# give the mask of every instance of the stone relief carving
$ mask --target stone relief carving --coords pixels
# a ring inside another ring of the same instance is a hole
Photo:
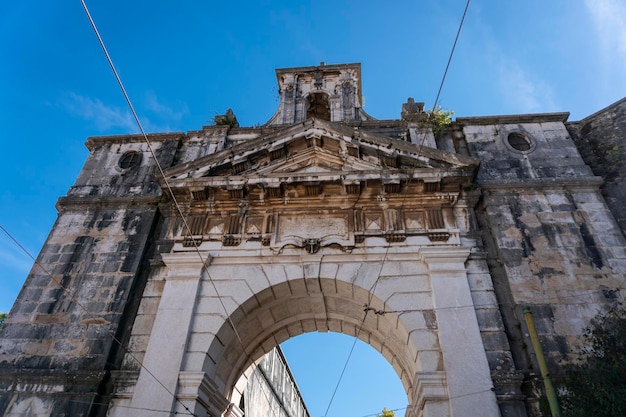
[[[344,249],[349,249],[362,242],[368,237],[384,237],[389,243],[405,241],[408,236],[427,236],[431,242],[446,242],[454,232],[449,230],[448,223],[454,224],[454,219],[445,219],[451,214],[440,208],[428,208],[415,210],[394,208],[378,209],[369,209],[362,208],[331,213],[287,213],[256,213],[243,210],[234,213],[208,214],[196,214],[189,217],[188,222],[193,235],[193,241],[181,227],[182,244],[187,248],[204,241],[222,241],[224,246],[237,246],[246,241],[261,241],[264,246],[270,246],[275,250],[280,250],[287,246],[304,248],[310,253],[316,253],[322,247],[334,244]]]
[[[279,249],[289,245],[304,248],[310,253],[316,253],[320,247],[337,244],[343,248],[354,246],[354,234],[352,233],[353,227],[347,213],[325,214],[320,214],[316,215],[301,216],[288,214],[277,216],[277,227],[271,244],[274,248]]]
[[[319,239],[306,239],[303,241],[304,247],[308,253],[313,254],[318,252],[320,247],[321,240]]]

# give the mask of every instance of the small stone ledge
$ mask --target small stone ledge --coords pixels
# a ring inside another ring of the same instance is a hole
[[[139,376],[139,371],[111,371],[113,382],[116,388],[115,395],[118,398],[132,398],[132,395]]]
[[[551,178],[535,179],[513,180],[483,181],[478,182],[478,186],[487,190],[495,190],[524,189],[529,189],[533,190],[558,187],[577,188],[589,188],[598,189],[603,183],[602,177],[588,176],[587,177],[571,178]]]
[[[105,375],[104,371],[73,371],[51,370],[37,370],[20,368],[18,369],[5,369],[0,369],[0,386],[9,387],[9,391],[26,392],[46,392],[41,386],[47,386],[50,392],[69,392],[71,387],[83,387],[87,390],[75,389],[70,391],[74,392],[87,391],[95,389]]]
[[[161,202],[163,195],[157,196],[143,196],[121,197],[94,196],[84,197],[64,196],[59,198],[55,207],[59,210],[69,208],[73,206],[80,206],[91,205],[104,206],[108,205],[112,206],[155,205]]]
[[[551,122],[560,122],[565,123],[569,117],[570,113],[568,112],[558,112],[554,113],[527,114],[513,115],[486,116],[472,117],[456,117],[456,123],[463,126],[476,125],[512,124],[529,123],[533,124]]]
[[[524,373],[520,371],[512,371],[506,372],[500,371],[496,371],[491,374],[494,385],[497,400],[500,407],[508,410],[515,415],[526,415],[524,403],[526,397],[522,391],[521,387],[524,380]]]
[[[97,146],[105,144],[116,144],[139,143],[145,143],[145,137],[141,134],[131,134],[129,135],[114,135],[108,136],[88,137],[85,146],[91,151]],[[180,140],[186,138],[186,134],[183,132],[171,132],[167,133],[150,133],[146,135],[151,142],[162,142]]]

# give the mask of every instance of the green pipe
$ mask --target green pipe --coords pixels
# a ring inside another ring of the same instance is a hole
[[[554,388],[549,374],[542,347],[539,340],[535,327],[532,313],[529,307],[527,306],[522,309],[532,343],[543,380],[552,417],[561,417],[561,414],[555,389]]]

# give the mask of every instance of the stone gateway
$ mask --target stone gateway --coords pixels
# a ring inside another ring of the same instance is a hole
[[[262,127],[240,127],[232,110],[196,132],[148,134],[153,154],[141,135],[88,138],[90,154],[74,186],[58,202],[58,218],[0,334],[0,412],[7,416],[153,416],[156,411],[201,416],[262,415],[244,400],[257,363],[283,341],[306,332],[331,331],[358,337],[379,351],[394,368],[407,393],[407,417],[522,417],[538,415],[538,396],[544,391],[522,310],[530,307],[554,382],[558,386],[563,364],[571,360],[583,329],[596,314],[622,299],[626,283],[625,208],[624,178],[626,123],[625,99],[581,122],[567,122],[568,113],[457,118],[450,126],[435,126],[423,103],[407,100],[398,120],[377,120],[362,110],[361,64],[324,65],[276,70],[281,103],[273,117]],[[605,134],[612,140],[613,159],[606,163],[596,145]]]

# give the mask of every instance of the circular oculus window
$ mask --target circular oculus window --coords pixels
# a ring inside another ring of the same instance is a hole
[[[130,151],[123,154],[120,158],[118,164],[121,169],[126,170],[132,168],[140,164],[141,158],[141,153],[134,151]]]
[[[534,142],[531,138],[526,135],[519,132],[512,132],[508,134],[505,143],[512,149],[519,152],[526,153],[531,152],[535,146]]]

